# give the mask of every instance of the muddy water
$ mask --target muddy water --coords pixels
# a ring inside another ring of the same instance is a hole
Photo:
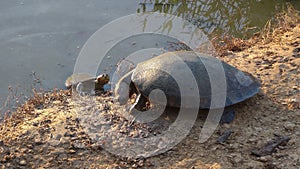
[[[226,32],[239,37],[258,31],[264,24],[269,19],[278,11],[280,10],[285,1],[279,0],[252,0],[246,1],[242,0],[238,1],[206,0],[191,1],[191,2],[172,0],[166,3],[159,1],[138,1],[126,0],[121,1],[117,0],[91,0],[87,1],[75,0],[65,0],[58,3],[53,1],[48,1],[28,0],[24,1],[18,0],[7,0],[0,2],[0,91],[0,105],[2,105],[6,99],[8,94],[8,86],[17,87],[19,92],[28,95],[33,87],[36,87],[34,81],[41,82],[43,88],[47,90],[56,87],[63,88],[64,80],[72,73],[75,62],[81,47],[94,32],[109,22],[120,17],[137,12],[140,13],[146,11],[156,11],[165,12],[183,17],[189,20],[200,27],[207,33],[214,33],[218,34]],[[300,1],[296,0],[289,0],[291,3],[300,8]]]
[[[168,0],[170,1],[155,3],[141,3],[137,11],[139,12],[152,11],[156,11],[168,13],[182,17],[192,22],[209,34],[217,35],[226,33],[241,38],[245,38],[250,37],[254,33],[259,31],[266,23],[270,19],[277,13],[285,9],[287,1],[288,2],[293,5],[296,9],[300,10],[300,1],[296,0],[233,0],[194,0],[190,1]]]

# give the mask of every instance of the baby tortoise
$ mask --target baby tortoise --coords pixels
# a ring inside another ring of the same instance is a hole
[[[108,74],[102,74],[96,77],[94,77],[88,74],[82,73],[77,73],[79,74],[74,74],[68,77],[65,83],[65,85],[67,88],[71,88],[71,87],[77,91],[79,93],[95,94],[96,92],[100,91],[104,91],[103,86],[109,82],[110,78]]]

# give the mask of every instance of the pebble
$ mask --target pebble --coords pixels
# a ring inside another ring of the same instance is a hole
[[[251,138],[247,140],[250,142],[256,142],[257,138]]]
[[[75,154],[77,152],[73,149],[70,149],[69,152],[71,154]]]
[[[284,127],[286,130],[293,131],[295,129],[296,125],[294,123],[290,122],[286,122],[285,124],[284,122]]]
[[[61,104],[61,101],[60,100],[57,100],[53,101],[54,106],[55,105],[57,105]]]
[[[84,143],[78,142],[74,142],[73,145],[75,148],[82,149],[86,147]]]
[[[293,98],[292,97],[291,102],[297,103],[300,103],[300,97],[296,97],[298,98]]]
[[[28,130],[24,130],[22,133],[22,135],[30,135],[32,133]]]
[[[34,142],[36,145],[40,145],[44,143],[43,142],[41,138],[36,138],[35,137]]]
[[[31,144],[27,144],[27,148],[32,149],[33,147],[33,145]]]
[[[58,154],[57,160],[64,161],[69,157],[64,153],[60,153],[62,154]]]
[[[64,133],[64,137],[75,137],[76,135],[76,133],[72,132],[68,132],[68,131]]]
[[[25,166],[27,163],[25,160],[21,160],[19,163],[21,166]]]
[[[254,130],[258,132],[262,131],[262,128],[260,127],[254,127]]]
[[[230,148],[237,149],[240,147],[239,143],[234,143],[230,145],[232,147]]]
[[[266,155],[268,156],[263,156],[258,158],[258,161],[265,162],[269,161],[273,158],[272,157],[271,155]]]
[[[69,139],[65,137],[62,137],[60,140],[61,144],[67,144],[69,141]]]
[[[296,154],[289,154],[289,159],[293,160],[297,161],[296,160],[300,159],[300,155]]]
[[[234,155],[233,153],[231,157],[228,158],[231,158],[231,162],[234,164],[238,164],[242,162],[243,160],[243,158],[240,153],[234,153]]]
[[[54,155],[59,155],[64,153],[65,151],[65,149],[60,147],[56,148],[52,153]]]
[[[21,147],[20,152],[25,153],[27,152],[27,148],[22,148]]]
[[[55,135],[54,136],[55,141],[56,140],[60,140],[62,136],[61,134],[57,134]]]
[[[54,146],[58,146],[60,143],[60,141],[56,140],[50,140],[52,141],[48,141],[49,145]]]

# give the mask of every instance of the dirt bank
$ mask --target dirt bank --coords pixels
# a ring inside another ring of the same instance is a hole
[[[34,98],[28,101],[9,117],[0,126],[0,167],[5,168],[109,168],[228,168],[298,168],[300,164],[300,71],[300,25],[298,21],[284,28],[277,28],[272,37],[261,39],[256,39],[255,43],[237,52],[226,51],[221,59],[242,70],[251,73],[262,82],[261,93],[245,102],[235,105],[236,113],[236,118],[231,124],[221,125],[210,139],[204,145],[198,142],[199,133],[204,121],[202,117],[198,118],[194,127],[186,138],[173,148],[165,153],[145,159],[141,158],[132,160],[116,157],[102,148],[101,144],[93,142],[82,125],[82,120],[77,118],[78,106],[85,103],[72,101],[71,91],[55,91],[44,94],[36,94]],[[146,125],[131,124],[119,114],[121,110],[114,107],[111,99],[105,96],[94,97],[96,109],[106,111],[105,117],[116,130],[110,132],[118,131],[133,137],[143,137],[155,134],[161,129],[154,129]],[[259,157],[251,154],[252,149],[261,147],[274,138],[274,134],[283,135],[290,138],[288,142],[277,147],[272,154]],[[229,129],[234,133],[222,144],[216,142],[221,133]],[[118,123],[124,124],[123,128]]]

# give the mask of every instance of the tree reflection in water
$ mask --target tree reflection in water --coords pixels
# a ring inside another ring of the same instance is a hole
[[[254,33],[259,31],[269,19],[270,19],[285,6],[285,0],[263,0],[265,1],[257,0],[200,0],[141,0],[139,4],[139,8],[137,10],[138,13],[147,12],[156,12],[172,14],[182,18],[186,19],[196,25],[200,28],[206,33],[210,35],[217,35],[228,34],[233,36],[242,38],[246,38],[250,36]]]

